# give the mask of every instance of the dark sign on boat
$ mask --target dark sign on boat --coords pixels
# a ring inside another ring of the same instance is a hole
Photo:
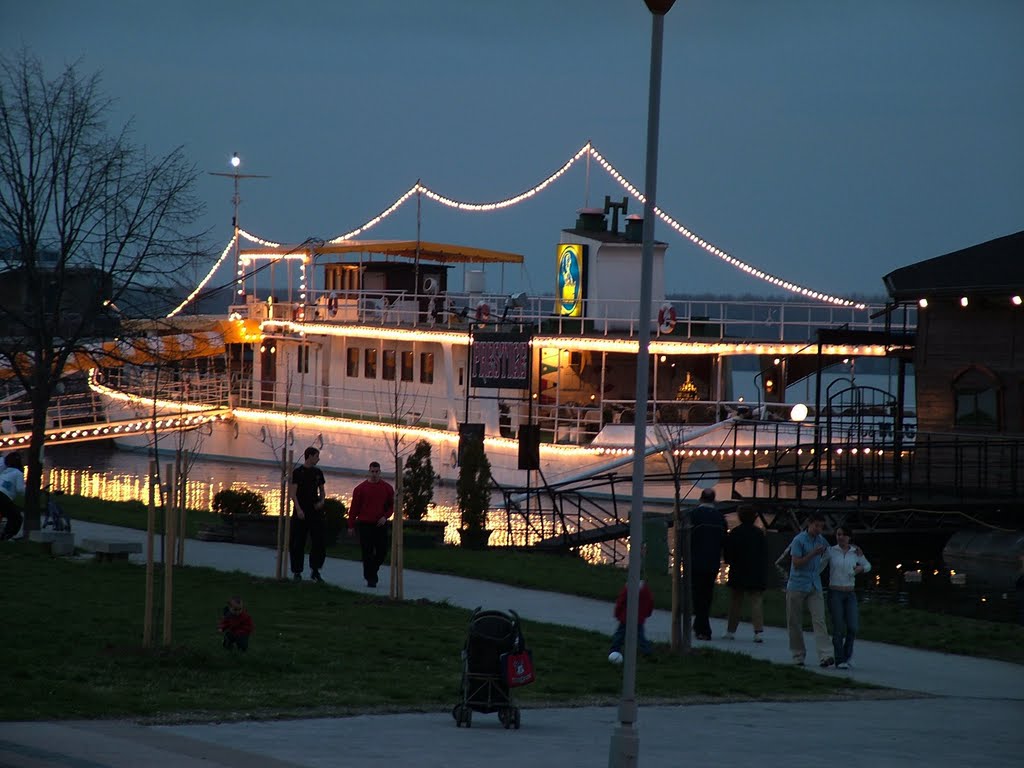
[[[515,333],[474,333],[471,351],[471,386],[481,388],[508,388],[527,389],[529,385],[530,338],[529,334]]]

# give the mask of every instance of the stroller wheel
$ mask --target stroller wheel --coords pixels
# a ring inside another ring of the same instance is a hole
[[[505,729],[509,729],[512,724],[512,720],[511,711],[507,708],[500,708],[498,714],[499,720]]]
[[[458,704],[453,707],[452,715],[456,722],[457,727],[461,727],[463,722],[463,712],[464,708],[462,704]]]
[[[513,726],[516,730],[520,729],[520,709],[515,707],[512,711],[513,722]]]

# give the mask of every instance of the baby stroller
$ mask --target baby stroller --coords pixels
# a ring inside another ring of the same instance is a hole
[[[522,633],[518,616],[514,611],[505,612],[477,608],[470,619],[465,645],[463,650],[462,701],[454,706],[452,713],[458,727],[471,727],[473,710],[486,714],[497,712],[501,723],[506,728],[520,728],[520,711],[513,698],[511,688],[527,684],[534,680],[532,664]]]
[[[52,491],[49,484],[42,489],[46,496],[46,513],[43,519],[41,529],[51,528],[56,532],[71,532],[71,522],[60,505],[52,496],[59,496],[65,493],[61,490]]]

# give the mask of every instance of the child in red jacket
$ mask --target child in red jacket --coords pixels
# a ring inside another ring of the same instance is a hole
[[[223,635],[223,645],[225,649],[230,649],[236,645],[240,651],[247,651],[249,639],[254,627],[253,620],[244,607],[242,599],[238,595],[230,598],[223,611],[223,615],[218,624],[218,629]]]
[[[626,628],[627,602],[628,585],[623,587],[617,598],[614,610],[614,614],[619,623],[617,628],[612,637],[611,650],[608,658],[612,663],[619,664],[623,662],[622,649],[625,640]],[[645,656],[651,656],[652,648],[645,635],[644,626],[646,619],[653,614],[653,595],[646,581],[641,581],[639,590],[638,631],[638,649]]]

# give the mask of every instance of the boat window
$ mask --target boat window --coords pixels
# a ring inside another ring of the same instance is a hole
[[[403,351],[401,358],[401,380],[409,382],[413,381],[414,377],[414,353],[411,351]]]
[[[955,397],[955,426],[986,430],[998,430],[1000,425],[999,412],[998,382],[991,373],[973,366],[956,378],[953,385]]]
[[[351,347],[347,349],[347,376],[352,377],[358,377],[359,373],[359,349],[357,348]]]
[[[377,378],[377,350],[369,348],[365,350],[364,365],[364,375],[366,378],[375,379]]]
[[[297,372],[300,374],[309,374],[309,367],[310,345],[306,344],[298,345],[297,364]]]
[[[433,353],[420,353],[420,383],[432,384],[434,380],[434,357]]]
[[[394,381],[396,377],[396,359],[397,355],[396,350],[384,350],[383,355],[383,362],[382,379],[389,381]]]

